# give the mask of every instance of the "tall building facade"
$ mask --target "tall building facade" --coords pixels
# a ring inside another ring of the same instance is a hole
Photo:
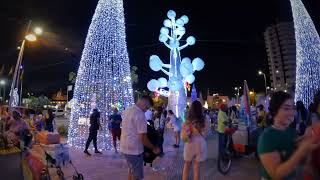
[[[295,84],[296,68],[296,52],[295,37],[294,26],[293,22],[280,22],[270,26],[265,29],[264,36],[265,42],[268,59],[269,71],[270,75],[271,85],[274,90],[280,90],[288,92],[294,93]]]

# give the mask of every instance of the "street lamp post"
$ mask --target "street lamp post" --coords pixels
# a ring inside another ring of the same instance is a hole
[[[29,20],[26,31],[24,39],[22,41],[19,52],[18,58],[16,64],[13,78],[10,90],[9,108],[10,107],[11,107],[19,105],[21,100],[19,99],[21,98],[16,97],[18,93],[20,76],[21,72],[21,67],[23,56],[26,40],[29,41],[36,41],[37,39],[35,34],[31,33],[29,33],[29,30],[31,26],[32,21],[30,20]],[[38,27],[34,30],[37,35],[39,35],[42,33],[42,29]]]
[[[5,84],[6,84],[5,80],[0,80],[0,84],[3,89],[3,94],[0,93],[1,99],[1,101],[5,102],[5,96],[6,98],[5,89]],[[1,91],[0,92],[2,91],[0,88]]]
[[[263,75],[264,79],[265,90],[265,94],[267,97],[267,88],[266,77],[265,73],[261,72],[263,71],[258,71],[258,72],[259,75]]]

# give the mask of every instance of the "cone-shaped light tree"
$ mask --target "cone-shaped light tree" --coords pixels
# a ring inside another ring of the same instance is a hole
[[[314,95],[316,91],[320,89],[320,39],[315,27],[303,3],[299,0],[290,0],[291,2],[292,11],[294,22],[295,33],[296,43],[296,76],[295,97],[295,101],[302,101],[307,106],[311,103]]]
[[[74,96],[74,102],[72,107],[68,137],[68,144],[75,147],[83,148],[89,132],[89,117],[92,109],[97,108],[101,113],[100,121],[103,126],[98,135],[98,149],[111,149],[111,139],[108,131],[106,127],[106,121],[108,114],[112,113],[112,108],[117,107],[120,111],[133,104],[132,87],[131,81],[129,60],[127,51],[123,2],[122,0],[99,0],[88,31],[82,55],[75,85]]]

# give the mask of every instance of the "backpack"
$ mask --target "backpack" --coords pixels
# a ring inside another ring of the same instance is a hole
[[[158,134],[159,133],[155,130],[154,125],[152,120],[148,120],[147,127],[147,137],[152,145],[157,146],[159,141]],[[153,153],[153,151],[145,146],[144,147],[143,158],[145,167],[148,162],[150,165],[151,168],[153,160],[159,155]]]

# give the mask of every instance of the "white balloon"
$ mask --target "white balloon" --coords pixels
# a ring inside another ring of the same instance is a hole
[[[187,39],[188,46],[189,45],[194,45],[195,43],[195,38],[193,36],[189,36]]]
[[[189,58],[184,58],[180,65],[180,74],[184,77],[185,77],[193,73],[193,67],[191,63]]]
[[[192,74],[188,75],[185,79],[185,81],[186,81],[190,84],[192,84],[195,80],[195,76]]]
[[[162,27],[160,31],[161,34],[169,34],[169,32],[168,28],[164,27]]]
[[[191,63],[191,59],[187,57],[184,57],[181,62],[182,63]]]
[[[184,15],[179,19],[182,19],[185,25],[186,24],[190,21],[189,20],[188,16]]]
[[[175,11],[171,10],[170,9],[167,13],[167,17],[170,19],[172,19],[176,17],[176,15]]]
[[[168,83],[166,78],[161,77],[161,78],[158,79],[159,84],[160,88],[162,88],[167,87]]]
[[[159,41],[161,42],[165,42],[169,39],[168,38],[166,35],[162,34],[160,34],[159,37]]]
[[[153,79],[151,80],[147,83],[147,87],[150,91],[154,91],[158,90],[159,86],[159,82],[157,80]]]
[[[167,19],[163,21],[165,22],[163,23],[165,27],[171,28],[172,27],[172,23],[171,20]]]
[[[182,19],[178,19],[175,23],[177,23],[175,24],[181,27],[184,26],[184,21]]]
[[[162,69],[162,65],[163,63],[157,55],[153,55],[151,56],[150,56],[149,60],[149,64],[150,68],[154,71],[158,71]]]
[[[204,65],[204,61],[203,60],[199,58],[195,58],[192,62],[193,70],[195,71],[199,71],[203,69],[205,64]]]

